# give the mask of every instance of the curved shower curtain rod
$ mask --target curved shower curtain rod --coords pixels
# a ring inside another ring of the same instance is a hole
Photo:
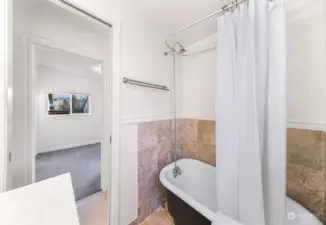
[[[166,38],[165,45],[170,49],[175,51],[175,49],[169,45],[168,41],[168,37],[177,35],[179,33],[189,29],[190,28],[207,20],[215,16],[233,8],[243,3],[249,3],[250,0],[236,0],[229,4],[222,7],[213,13],[210,14],[205,17],[194,22],[178,30],[171,34]],[[275,2],[275,0],[269,0],[267,1],[274,2]],[[180,42],[177,42],[177,43],[181,45]]]

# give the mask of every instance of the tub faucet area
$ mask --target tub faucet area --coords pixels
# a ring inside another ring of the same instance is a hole
[[[173,175],[174,178],[178,177],[177,176],[182,174],[181,168],[175,163],[174,167],[172,171]]]

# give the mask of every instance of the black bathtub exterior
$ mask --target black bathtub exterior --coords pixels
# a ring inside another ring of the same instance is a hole
[[[175,223],[175,225],[211,225],[211,221],[209,220],[198,212],[169,190],[166,190],[167,199],[169,212],[173,218]]]

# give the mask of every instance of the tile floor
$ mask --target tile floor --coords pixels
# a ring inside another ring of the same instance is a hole
[[[141,225],[174,225],[173,221],[166,209],[158,209],[145,220]]]
[[[78,214],[79,214],[80,225],[107,225],[108,216],[107,209],[108,197],[107,192],[99,192],[87,198],[82,200],[77,203]],[[160,208],[143,221],[141,225],[174,225],[172,219],[166,209]]]
[[[108,210],[108,197],[107,192],[99,192],[89,197],[78,202],[77,203],[77,208],[79,216],[80,225],[107,225],[108,215],[107,208]]]

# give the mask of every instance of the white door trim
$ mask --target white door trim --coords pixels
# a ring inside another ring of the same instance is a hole
[[[11,147],[12,121],[12,97],[13,93],[12,86],[12,21],[12,0],[2,0],[0,3],[0,27],[2,27],[0,34],[0,101],[0,169],[0,193],[11,189],[11,179],[10,164],[8,160],[9,155]]]
[[[120,170],[120,116],[120,96],[121,74],[121,25],[120,21],[118,22],[111,22],[112,28],[111,45],[110,50],[111,54],[112,70],[112,86],[111,84],[112,92],[112,107],[112,121],[111,125],[112,133],[111,151],[109,155],[109,167],[108,169],[110,173],[109,180],[109,192],[108,190],[109,198],[108,206],[109,214],[109,225],[126,225],[120,223],[119,218],[121,212],[120,211]]]
[[[120,153],[119,155],[120,147],[120,96],[121,74],[121,22],[120,18],[116,18],[113,16],[108,20],[104,19],[102,16],[83,7],[79,7],[76,1],[76,4],[69,1],[74,6],[92,14],[105,21],[112,25],[111,29],[110,52],[111,57],[110,61],[112,64],[111,72],[112,82],[110,87],[112,91],[111,100],[111,107],[112,113],[111,118],[111,150],[108,155],[109,157],[109,167],[107,168],[109,172],[108,185],[108,191],[109,199],[108,203],[109,219],[109,225],[126,225],[120,223],[119,219],[120,213],[120,179],[119,175],[120,165]],[[71,12],[77,14],[81,16],[85,16],[78,11],[57,0],[47,0],[61,7],[66,9]]]

